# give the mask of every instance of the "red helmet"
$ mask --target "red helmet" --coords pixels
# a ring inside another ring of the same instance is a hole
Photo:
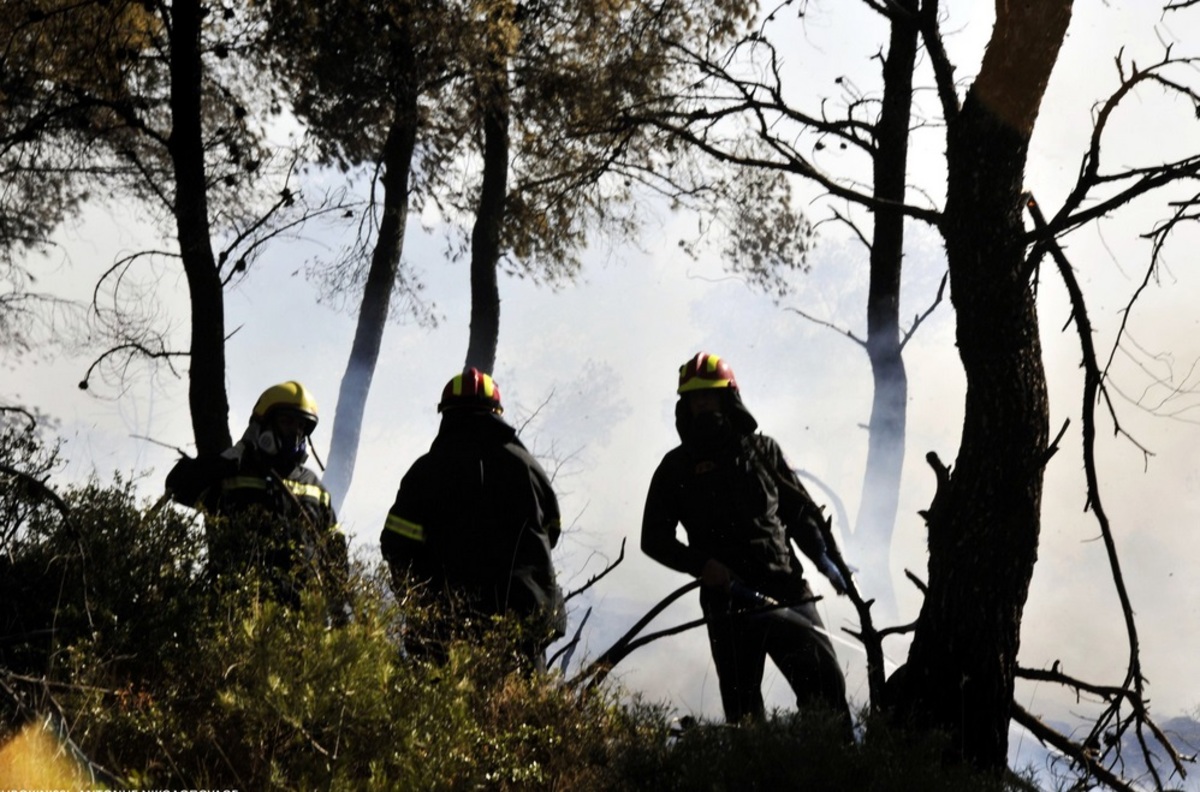
[[[734,390],[738,387],[731,367],[717,355],[700,352],[680,367],[677,393],[681,394],[698,390],[707,389],[729,388]]]
[[[503,411],[500,390],[490,375],[471,367],[454,377],[448,382],[443,390],[441,401],[438,405],[439,412],[454,408],[466,408],[490,411],[500,415]]]

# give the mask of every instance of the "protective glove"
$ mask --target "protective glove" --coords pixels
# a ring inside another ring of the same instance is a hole
[[[839,569],[828,555],[822,555],[817,561],[817,566],[819,570],[828,580],[838,595],[844,595],[847,590],[847,584]]]

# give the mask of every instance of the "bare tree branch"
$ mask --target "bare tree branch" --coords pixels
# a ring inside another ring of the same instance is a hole
[[[944,120],[948,123],[957,117],[960,109],[960,104],[954,77],[954,68],[945,49],[941,36],[938,15],[940,11],[938,0],[925,0],[918,18],[918,23],[934,72],[938,96],[942,106]]]
[[[656,604],[607,650],[566,684],[571,687],[577,687],[586,681],[588,688],[593,688],[601,683],[614,666],[632,650],[631,644],[643,628],[672,603],[688,592],[698,588],[701,584],[699,580],[693,580],[670,593]],[[695,626],[703,621],[676,628],[676,632]]]
[[[828,321],[817,318],[797,308],[791,307],[786,307],[785,310],[790,311],[814,323],[832,330],[848,338],[864,348],[866,347],[866,341],[858,337],[851,331],[847,329],[841,328]]]
[[[568,601],[574,597],[586,591],[614,570],[619,564],[623,562],[625,555],[626,537],[623,537],[617,559],[610,563],[600,572],[593,576],[581,587],[570,592],[564,597],[564,601]]]
[[[1057,234],[1107,214],[1137,197],[1172,182],[1200,177],[1200,156],[1192,156],[1180,160],[1143,167],[1126,168],[1111,174],[1101,174],[1101,167],[1104,135],[1116,110],[1136,89],[1145,85],[1155,85],[1167,92],[1182,96],[1194,105],[1200,103],[1200,93],[1168,77],[1163,73],[1170,69],[1193,70],[1200,58],[1174,58],[1168,46],[1160,61],[1140,69],[1135,63],[1125,64],[1123,51],[1114,58],[1119,78],[1118,88],[1097,108],[1089,146],[1082,158],[1076,183],[1058,211],[1048,224],[1051,233]],[[1132,181],[1132,184],[1101,200],[1090,202],[1087,209],[1080,209],[1096,186]]]
[[[70,523],[71,517],[69,505],[57,493],[46,484],[44,479],[39,479],[32,475],[14,468],[7,464],[0,462],[0,474],[15,479],[31,493],[36,498],[47,501],[52,504],[65,520]]]
[[[80,390],[88,390],[90,386],[90,378],[93,372],[108,359],[125,353],[126,357],[123,368],[128,367],[134,357],[140,355],[147,358],[165,360],[171,371],[175,376],[179,376],[179,372],[175,370],[172,359],[178,357],[187,357],[190,353],[160,349],[152,349],[139,342],[127,342],[116,346],[105,351],[90,364],[79,384]]]
[[[1064,252],[1050,231],[1046,220],[1033,196],[1027,193],[1026,205],[1034,221],[1036,230],[1046,235],[1039,244],[1048,248],[1067,287],[1080,340],[1085,375],[1082,411],[1082,430],[1084,463],[1087,486],[1087,501],[1084,508],[1092,511],[1099,525],[1123,615],[1129,648],[1128,669],[1120,689],[1128,691],[1124,696],[1111,696],[1109,705],[1097,719],[1085,744],[1098,742],[1101,735],[1108,731],[1119,717],[1121,700],[1137,702],[1133,716],[1139,732],[1149,719],[1140,703],[1145,701],[1138,635],[1132,606],[1124,580],[1110,524],[1101,499],[1095,455],[1095,405],[1104,390],[1104,376],[1098,365],[1093,342],[1093,333],[1082,292]],[[1178,772],[1184,772],[1178,761],[1178,755],[1167,741]],[[1142,741],[1148,767],[1157,776],[1147,748]],[[1104,751],[1119,750],[1119,741],[1115,741]]]
[[[933,301],[924,313],[920,314],[915,317],[912,325],[907,332],[905,332],[900,342],[900,348],[902,352],[908,342],[914,335],[919,327],[934,311],[943,299],[946,286],[947,286],[949,274],[947,270],[942,277],[935,297]]]

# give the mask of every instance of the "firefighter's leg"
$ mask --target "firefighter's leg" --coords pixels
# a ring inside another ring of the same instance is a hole
[[[701,603],[708,620],[707,626],[710,646],[718,678],[726,722],[735,723],[748,716],[758,719],[766,717],[761,687],[766,655],[765,637],[761,625],[731,616],[727,597],[702,591]]]
[[[797,708],[802,709],[816,705],[828,710],[842,720],[848,737],[852,738],[852,719],[846,699],[845,680],[831,641],[826,635],[813,629],[783,620],[767,620],[767,652],[789,684],[797,698]],[[822,629],[823,625],[814,604],[809,602],[791,608],[803,617],[804,621]]]

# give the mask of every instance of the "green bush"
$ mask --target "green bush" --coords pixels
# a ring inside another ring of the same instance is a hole
[[[580,697],[545,677],[503,672],[496,658],[506,657],[502,647],[453,644],[446,664],[402,661],[394,638],[397,613],[382,591],[365,583],[353,623],[330,629],[320,596],[306,597],[300,610],[288,610],[267,599],[225,608],[198,629],[188,658],[170,664],[189,671],[137,682],[88,675],[91,667],[79,666],[75,681],[84,685],[63,700],[87,725],[84,746],[95,746],[95,757],[110,767],[129,768],[130,782],[160,785],[229,786],[250,789],[507,789],[606,788],[615,736],[636,732],[639,724],[604,694]]]

